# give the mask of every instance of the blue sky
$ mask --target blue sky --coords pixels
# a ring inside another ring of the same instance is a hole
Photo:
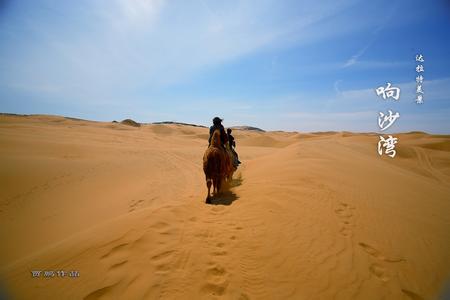
[[[0,1],[0,112],[32,114],[53,114],[106,121],[130,118],[143,122],[176,121],[208,125],[213,116],[223,116],[225,125],[250,125],[272,130],[320,131],[327,130],[378,131],[377,120],[378,112],[398,111],[401,115],[389,132],[418,130],[437,133],[450,133],[450,4],[446,1],[364,1],[354,0],[332,1],[308,0],[286,1],[169,1],[159,0],[29,1]],[[415,56],[421,52],[425,58],[424,105],[415,105]],[[400,101],[383,100],[373,91],[387,82],[401,88]]]

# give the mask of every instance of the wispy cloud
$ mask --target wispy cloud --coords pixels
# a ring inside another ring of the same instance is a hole
[[[344,80],[336,80],[333,85],[335,93],[337,94],[341,94],[341,90],[339,88],[339,84]]]
[[[368,42],[345,62],[342,67],[345,68],[355,65],[359,60],[367,51],[372,45],[376,40],[380,32],[385,28],[388,23],[393,17],[394,16],[397,9],[398,3],[398,1],[389,7],[387,14],[385,14],[381,17],[381,21],[380,22],[372,33],[372,36]]]
[[[30,33],[29,38],[39,42],[27,45],[28,51],[21,50],[19,45],[13,59],[5,63],[10,74],[1,79],[21,85],[38,86],[58,85],[67,94],[84,96],[89,95],[89,99],[107,97],[108,90],[166,86],[190,79],[198,73],[254,52],[271,47],[281,47],[296,43],[304,43],[326,37],[337,29],[319,27],[320,23],[348,8],[355,1],[329,2],[319,4],[309,0],[302,4],[302,9],[293,13],[287,5],[277,5],[272,1],[229,1],[213,6],[206,2],[167,2],[160,0],[117,0],[107,1],[79,2],[84,9],[73,10],[78,14],[74,16],[70,5],[61,7],[62,14],[74,23],[57,24],[28,16],[28,24],[21,30]],[[25,13],[32,16],[37,12],[31,9]]]
[[[373,42],[373,41],[370,42],[366,44],[366,45],[350,58],[347,60],[343,66],[343,68],[346,68],[355,64],[358,60],[367,50]]]

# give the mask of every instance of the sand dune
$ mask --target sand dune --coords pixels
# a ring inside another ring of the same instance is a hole
[[[342,132],[307,133],[263,132],[234,130],[242,164],[228,191],[208,205],[204,204],[206,189],[201,165],[208,135],[207,128],[179,125],[145,125],[134,127],[118,123],[94,122],[50,116],[1,116],[0,121],[0,262],[1,288],[17,299],[222,299],[436,299],[450,281],[450,136],[430,135],[419,132],[400,134],[396,158],[379,157],[376,151],[377,135]],[[80,277],[31,278],[31,270],[77,270]]]

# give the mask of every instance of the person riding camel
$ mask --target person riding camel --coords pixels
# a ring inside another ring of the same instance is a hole
[[[225,148],[225,144],[226,144],[228,140],[227,135],[225,132],[225,130],[222,124],[223,119],[219,118],[220,117],[215,117],[213,120],[213,124],[210,128],[209,145],[211,145],[211,139],[213,134],[215,130],[219,130],[220,132],[221,144],[224,150]]]
[[[235,156],[237,164],[238,165],[242,163],[239,161],[238,154],[235,150],[236,146],[235,139],[231,134],[232,130],[231,128],[227,128],[227,134],[230,151],[231,150]]]

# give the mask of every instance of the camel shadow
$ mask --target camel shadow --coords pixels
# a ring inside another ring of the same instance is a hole
[[[227,183],[228,187],[228,188],[232,188],[242,185],[243,180],[241,175],[240,173],[237,177],[232,179],[231,182]]]
[[[230,190],[230,189],[241,185],[243,181],[242,177],[238,176],[237,178],[233,178],[230,183],[226,183],[225,189],[217,195],[212,196],[205,200],[207,204],[218,205],[230,205],[236,200],[239,198],[234,192]]]
[[[207,204],[216,205],[231,205],[234,201],[238,199],[238,197],[236,194],[229,190],[225,190],[227,191],[223,191],[217,195],[216,195],[209,197],[209,202],[207,198]]]

